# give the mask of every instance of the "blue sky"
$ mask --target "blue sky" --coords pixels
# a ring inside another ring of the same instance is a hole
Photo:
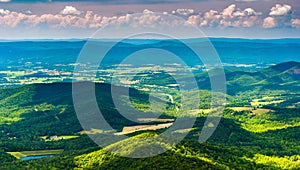
[[[293,38],[300,37],[300,3],[296,0],[225,0],[188,0],[184,1],[174,0],[145,0],[141,1],[137,0],[25,0],[0,0],[0,39],[22,39],[83,38],[91,37],[94,32],[108,24],[113,25],[130,27],[135,25],[143,26],[143,24],[154,25],[158,27],[165,24],[158,15],[169,14],[179,17],[180,21],[175,18],[168,23],[175,27],[179,24],[184,25],[192,25],[198,27],[209,37],[229,37],[252,38]],[[140,18],[133,17],[138,13]],[[154,14],[158,12],[162,14]]]

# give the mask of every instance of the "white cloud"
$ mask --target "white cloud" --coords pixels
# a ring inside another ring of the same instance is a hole
[[[10,2],[12,0],[0,0],[0,2]]]
[[[142,13],[137,15],[133,14],[126,14],[119,16],[102,16],[89,11],[84,12],[78,10],[74,7],[70,6],[66,6],[59,14],[49,14],[35,15],[30,12],[25,12],[23,13],[10,11],[5,9],[0,9],[0,27],[9,27],[13,28],[20,26],[23,28],[44,27],[53,28],[71,28],[94,29],[100,28],[108,24],[120,27],[126,26],[135,27],[140,27],[144,26],[148,27],[173,26],[181,26],[192,25],[202,27],[222,28],[231,27],[239,28],[248,27],[260,27],[264,28],[289,27],[300,28],[300,19],[292,19],[292,15],[270,16],[264,19],[262,13],[258,12],[251,8],[241,9],[234,4],[233,4],[220,11],[210,10],[204,13],[197,13],[192,9],[177,9],[172,12],[177,15],[184,16],[180,19],[167,19],[161,15],[147,9],[145,9]],[[278,6],[277,4],[276,9],[272,8],[272,11],[282,11],[281,8],[285,5]],[[163,14],[166,15],[167,11]]]
[[[9,10],[1,9],[0,10],[0,15],[7,15],[11,12]]]
[[[221,14],[218,13],[220,12],[213,10],[211,10],[205,13],[204,14],[201,18],[200,25],[202,27],[206,26],[210,27],[214,27],[218,25],[219,23],[221,18]]]
[[[271,10],[269,14],[271,16],[281,16],[286,15],[291,13],[291,11],[292,7],[289,5],[283,4],[285,5],[277,4],[275,6],[271,8]]]
[[[0,25],[2,26],[6,26],[14,28],[15,27],[22,21],[26,18],[26,15],[21,13],[13,12],[9,12],[9,13],[3,16],[0,16]]]
[[[200,19],[200,26],[213,27],[251,27],[261,23],[261,21],[259,15],[261,15],[261,13],[257,12],[253,9],[251,8],[247,8],[243,10],[239,9],[235,4],[230,5],[220,12],[213,10],[211,10],[205,13],[204,14]]]
[[[195,25],[199,25],[200,23],[200,16],[198,15],[193,15],[189,17],[188,16],[187,23],[188,24]]]
[[[299,28],[300,28],[300,19],[292,19],[291,22],[292,27]]]
[[[269,17],[265,18],[263,21],[263,28],[273,28],[278,27],[276,28],[285,27],[294,27],[291,22],[292,16],[292,8],[290,5],[284,4],[277,4],[270,9]]]
[[[150,10],[146,9],[143,11],[143,14],[153,14],[154,12]]]
[[[67,15],[80,15],[81,13],[81,11],[77,10],[75,7],[71,6],[65,6],[65,7],[60,13],[60,14]]]
[[[219,12],[215,10],[210,10],[206,12],[203,14],[196,15],[192,15],[187,18],[187,23],[202,27],[251,27],[258,26],[262,24],[262,19],[261,17],[262,13],[258,12],[251,8],[247,8],[243,10],[239,9],[235,4],[231,4],[220,12]]]
[[[276,22],[275,18],[272,17],[268,17],[264,19],[263,23],[263,27],[266,28],[273,28],[277,26],[277,22]]]
[[[195,13],[194,9],[177,9],[171,12],[173,13],[171,14],[187,17],[185,16],[189,16]]]
[[[262,13],[258,12],[257,13],[254,9],[250,8],[246,8],[244,11],[247,15],[251,16],[256,15],[262,15]]]
[[[222,15],[225,16],[232,16],[233,13],[236,9],[236,5],[234,4],[229,5],[227,8],[226,8],[223,10]]]

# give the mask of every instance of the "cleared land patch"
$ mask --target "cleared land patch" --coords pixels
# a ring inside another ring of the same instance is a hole
[[[47,142],[50,141],[52,141],[65,140],[77,138],[80,136],[70,135],[65,135],[63,136],[50,136],[52,137],[45,136],[41,136],[42,139]]]
[[[115,133],[115,135],[123,135],[133,133],[138,131],[149,130],[157,130],[167,128],[173,125],[173,123],[165,123],[163,124],[149,125],[145,125],[129,126],[125,126],[122,131],[122,132]]]

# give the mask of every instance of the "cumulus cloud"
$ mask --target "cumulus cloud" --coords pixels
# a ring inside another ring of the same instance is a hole
[[[292,27],[299,28],[300,28],[300,19],[292,19],[291,22]]]
[[[219,12],[215,10],[209,10],[209,11],[204,13],[204,14],[197,17],[193,15],[188,18],[189,23],[191,23],[197,25],[201,27],[251,27],[261,22],[259,16],[262,14],[258,12],[251,8],[247,8],[243,10],[239,9],[235,4],[231,4],[220,12]]]
[[[146,9],[143,11],[143,14],[153,14],[154,12],[150,10]]]
[[[203,14],[205,15],[201,16],[200,21],[200,25],[198,26],[205,27],[203,26],[213,27],[217,26],[220,22],[221,16],[218,11],[212,10],[209,11]]]
[[[67,15],[80,15],[81,13],[81,11],[77,10],[75,7],[71,6],[65,6],[65,7],[60,13],[60,14]]]
[[[0,15],[6,15],[10,13],[10,11],[9,10],[1,9],[0,10]]]
[[[172,14],[185,17],[189,16],[195,13],[194,9],[175,9],[177,10],[173,10],[172,13]]]
[[[277,22],[276,22],[275,18],[272,17],[268,17],[264,19],[263,23],[263,27],[266,28],[273,28],[277,26]]]
[[[222,15],[225,16],[232,16],[233,13],[236,8],[236,5],[234,4],[229,5],[228,7],[223,10]]]
[[[12,0],[0,0],[0,2],[10,2]]]
[[[188,24],[195,25],[199,25],[200,23],[200,16],[198,15],[193,15],[189,17],[188,16],[187,23]]]
[[[262,13],[260,12],[256,12],[254,9],[250,8],[246,8],[244,11],[246,14],[251,16],[256,15],[262,15]]]
[[[290,5],[284,4],[277,4],[271,8],[269,14],[269,16],[264,19],[263,22],[263,28],[288,27],[293,27],[292,22],[292,8]]]
[[[52,28],[63,27],[69,27],[88,28],[93,26],[94,22],[99,22],[98,15],[93,15],[92,19],[88,18],[89,16],[88,17],[89,12],[85,13],[88,15],[81,17],[73,15],[51,14],[44,14],[39,16],[37,15],[20,13],[16,12],[11,12],[0,10],[0,13],[2,13],[5,15],[0,16],[0,25],[3,27],[9,27],[13,28],[19,25],[21,25],[27,27],[33,27],[38,26],[45,25]]]
[[[286,15],[291,13],[291,11],[292,7],[290,5],[282,4],[284,5],[278,4],[275,5],[275,6],[271,8],[271,10],[269,14],[271,16],[281,16]]]
[[[192,9],[176,9],[170,13],[182,17],[181,19],[177,18],[173,18],[167,19],[160,14],[158,14],[150,10],[146,9],[140,14],[127,14],[115,16],[102,16],[91,11],[80,11],[74,7],[70,6],[67,6],[61,11],[56,14],[48,14],[36,15],[28,11],[24,13],[11,11],[4,9],[0,9],[0,27],[9,27],[13,28],[18,26],[22,26],[22,28],[44,27],[55,28],[71,28],[94,29],[100,28],[108,24],[120,27],[125,26],[136,27],[140,27],[144,26],[148,27],[165,26],[181,26],[192,25],[200,27],[205,27],[220,28],[233,27],[237,28],[252,27],[272,28],[279,27],[290,27],[299,28],[300,20],[295,18],[292,19],[291,8],[290,9],[285,5],[277,5],[271,9],[271,13],[276,11],[278,15],[272,14],[265,18],[263,16],[261,12],[258,12],[251,8],[239,9],[236,4],[232,4],[220,11],[212,10],[202,13],[198,13]],[[164,11],[163,15],[167,15],[168,13]]]

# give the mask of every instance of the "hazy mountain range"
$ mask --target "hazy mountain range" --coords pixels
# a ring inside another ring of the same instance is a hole
[[[299,61],[299,57],[300,39],[257,40],[235,39],[212,38],[211,42],[215,48],[223,63],[240,64],[253,64],[262,63],[273,64],[290,61]],[[80,52],[87,40],[50,40],[36,40],[34,41],[18,41],[0,42],[0,60],[1,68],[3,69],[11,65],[19,65],[28,62],[34,63],[39,62],[48,67],[52,67],[55,64],[66,64],[75,63]],[[202,64],[185,46],[173,40],[124,40],[114,47],[119,50],[113,50],[107,57],[106,64],[116,64],[133,51],[146,48],[156,48],[173,51],[190,65]],[[190,45],[197,44],[201,49],[204,44],[203,49],[207,45],[206,40],[201,39],[184,40]],[[97,41],[100,48],[103,46],[107,46],[115,43],[114,40],[89,40],[92,41]],[[161,63],[168,62],[166,61],[161,61]],[[150,60],[153,56],[149,56]]]

